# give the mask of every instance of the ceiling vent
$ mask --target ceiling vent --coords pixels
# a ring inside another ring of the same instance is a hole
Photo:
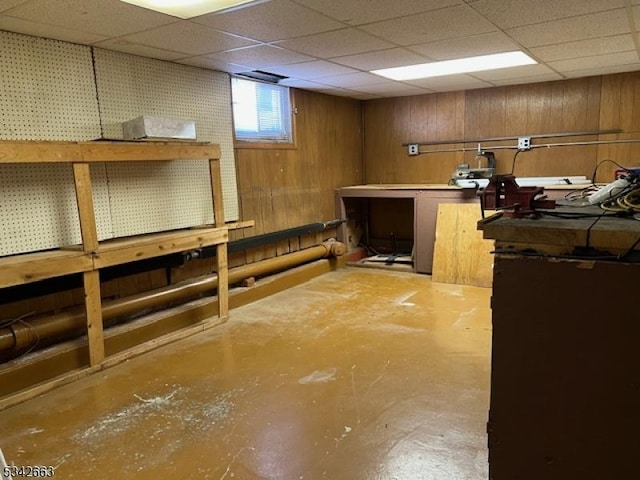
[[[248,78],[265,82],[276,84],[288,77],[272,73],[259,70],[254,70],[254,71],[239,73],[236,75]]]

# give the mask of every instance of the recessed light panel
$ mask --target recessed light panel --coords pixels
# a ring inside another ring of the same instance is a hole
[[[188,19],[194,17],[217,11],[224,10],[254,1],[255,0],[122,0],[121,1],[138,6],[184,19]]]
[[[523,52],[517,51],[509,52],[443,61],[376,70],[371,71],[371,73],[395,80],[401,81],[474,72],[498,69],[533,64],[538,63]]]

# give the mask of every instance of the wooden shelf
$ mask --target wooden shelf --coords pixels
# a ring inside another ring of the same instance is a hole
[[[57,163],[127,161],[158,161],[196,159],[220,159],[220,147],[216,144],[201,143],[149,142],[121,142],[107,141],[85,142],[42,142],[36,141],[30,142],[0,141],[0,163]]]
[[[212,228],[160,233],[110,241],[101,243],[97,251],[94,255],[94,268],[98,269],[159,256],[201,248],[208,246],[223,244],[228,242],[228,228]]]
[[[66,275],[85,272],[94,269],[92,256],[81,250],[76,251],[55,250],[51,251],[39,252],[0,258],[0,288],[14,286]]]
[[[82,273],[83,277],[87,332],[91,367],[101,365],[105,360],[99,272],[102,268],[208,246],[216,246],[216,259],[218,279],[218,315],[222,320],[228,317],[228,271],[227,248],[229,228],[248,228],[251,222],[239,222],[226,227],[224,219],[220,165],[220,146],[215,144],[188,142],[78,142],[0,141],[0,163],[72,163],[82,241],[79,247],[0,258],[0,288],[18,285],[75,273]],[[90,168],[91,162],[164,161],[204,159],[209,162],[215,225],[192,229],[158,233],[102,242],[98,242],[92,191]]]

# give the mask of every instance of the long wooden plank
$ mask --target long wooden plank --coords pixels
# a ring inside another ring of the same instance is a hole
[[[105,356],[104,345],[104,339],[101,302],[99,273],[98,271],[84,272],[83,274],[86,320],[90,362],[90,366],[94,366],[98,365],[103,361]]]
[[[229,310],[228,287],[229,280],[228,277],[228,258],[227,243],[217,245],[216,250],[216,267],[218,278],[218,314],[220,318],[227,318]],[[210,176],[212,191],[212,197],[214,213],[214,222],[217,227],[223,227],[225,224],[223,202],[221,173],[220,166],[220,160],[216,158],[211,158],[209,163],[210,169]]]
[[[26,142],[0,141],[0,163],[50,163],[79,161],[82,158],[80,146],[76,143],[64,142]]]
[[[450,204],[442,203],[438,207],[432,276],[433,281],[437,282],[488,287],[492,286],[493,264],[493,257],[490,253],[494,247],[494,242],[490,240],[483,240],[481,232],[477,231],[477,223],[481,216],[479,206],[475,204]]]
[[[80,272],[88,271],[93,268],[92,258],[83,252],[59,251],[39,252],[0,258],[0,288],[13,286]]]
[[[101,244],[94,258],[94,267],[97,269],[129,262],[200,248],[207,246],[222,244],[228,242],[228,230],[224,228],[210,228],[149,235],[122,240],[117,240]]]
[[[188,144],[173,142],[156,142],[152,143],[136,142],[74,142],[0,141],[0,163],[48,163],[121,161],[141,161],[220,158],[220,147],[216,144]]]
[[[177,143],[152,143],[130,142],[94,142],[94,143],[81,143],[82,153],[82,160],[87,161],[155,161],[189,159],[207,159],[220,157],[220,149],[217,144],[197,145],[185,145]]]
[[[94,208],[89,164],[85,163],[73,163],[73,170],[76,196],[83,244],[83,249],[90,252],[96,250],[98,246],[98,239]]]

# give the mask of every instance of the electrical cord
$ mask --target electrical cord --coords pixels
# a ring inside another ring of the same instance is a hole
[[[518,149],[515,153],[512,160],[512,166],[510,174],[513,175],[515,170],[516,160],[519,154],[526,150]]]

